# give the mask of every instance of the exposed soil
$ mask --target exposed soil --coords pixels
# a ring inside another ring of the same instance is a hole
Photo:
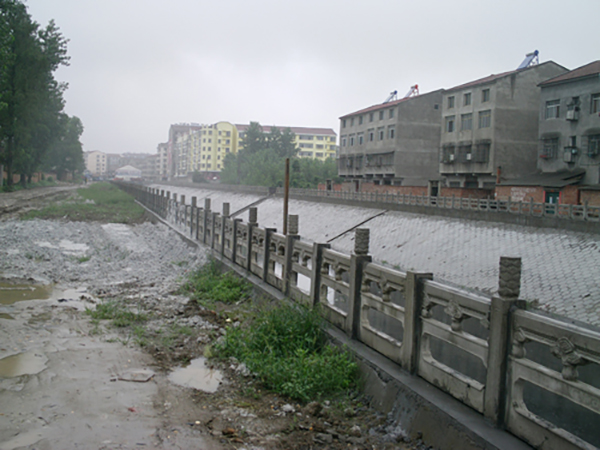
[[[342,449],[426,448],[419,442],[408,442],[386,417],[369,408],[368,400],[359,396],[343,401],[322,399],[301,405],[265,390],[238,361],[208,358],[209,376],[223,376],[215,393],[181,386],[170,381],[169,376],[179,367],[204,355],[206,346],[213,343],[243,315],[239,312],[251,305],[218,306],[208,311],[177,292],[187,272],[208,259],[204,250],[191,247],[161,224],[126,225],[35,220],[22,222],[12,218],[0,221],[0,427],[0,450],[27,449],[122,449],[145,448],[168,449]],[[94,322],[84,310],[114,299],[129,310],[149,316],[142,336],[129,328],[117,329],[107,321]],[[53,287],[40,300],[21,300],[14,286],[44,285]],[[10,357],[25,361],[20,367]]]

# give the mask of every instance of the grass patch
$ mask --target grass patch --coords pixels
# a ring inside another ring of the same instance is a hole
[[[242,327],[229,327],[223,341],[214,348],[219,357],[234,357],[243,362],[270,389],[298,401],[307,401],[348,391],[356,386],[358,374],[357,365],[349,352],[329,345],[322,327],[322,319],[317,311],[293,306],[281,306],[276,308],[257,312],[254,320]]]
[[[113,326],[120,328],[138,325],[146,322],[149,318],[144,314],[136,313],[127,309],[115,301],[112,301],[98,304],[94,310],[86,308],[86,312],[93,320],[110,320]]]
[[[238,277],[232,272],[221,273],[215,261],[211,261],[198,269],[190,273],[182,289],[186,293],[193,299],[205,306],[210,306],[217,302],[228,304],[236,303],[249,297],[251,289],[249,283]]]
[[[42,209],[28,212],[21,217],[26,220],[35,218],[46,219],[65,219],[77,221],[93,221],[123,223],[141,223],[144,219],[144,209],[135,202],[133,197],[107,182],[93,184],[87,187],[77,189],[77,198],[66,201],[55,202]]]

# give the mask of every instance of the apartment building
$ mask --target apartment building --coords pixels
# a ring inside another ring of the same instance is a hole
[[[295,136],[294,143],[298,150],[298,156],[302,158],[309,158],[323,160],[330,158],[336,158],[337,150],[337,143],[336,145],[337,136],[334,130],[330,128],[289,127],[287,126],[261,126],[264,133],[270,133],[271,129],[275,127],[281,130],[289,129]],[[249,126],[245,124],[236,125],[239,135],[239,148],[242,149],[242,141]]]
[[[493,195],[497,182],[524,177],[536,172],[538,160],[538,132],[540,93],[539,83],[566,73],[567,69],[551,61],[503,73],[492,75],[448,89],[443,94],[439,170],[446,188],[444,195]]]
[[[168,180],[170,175],[169,168],[168,147],[168,143],[160,143],[157,147],[156,170],[157,175],[159,180]]]
[[[404,193],[437,195],[439,177],[438,170],[438,150],[440,142],[442,89],[422,95],[410,96],[397,100],[387,101],[340,117],[340,149],[338,163],[338,174],[351,183],[353,190],[391,190]],[[394,188],[377,189],[376,186],[394,186]]]
[[[108,164],[107,163],[107,154],[99,151],[92,151],[90,152],[84,152],[84,156],[86,169],[93,177],[102,177],[107,175]]]

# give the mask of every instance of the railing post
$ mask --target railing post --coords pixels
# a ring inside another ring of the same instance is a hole
[[[500,257],[499,287],[498,296],[493,296],[491,302],[490,317],[487,373],[484,400],[484,416],[498,426],[502,426],[504,422],[504,416],[507,374],[507,367],[510,333],[510,312],[519,306],[518,297],[520,292],[521,274],[521,258]]]
[[[209,198],[205,198],[204,212],[203,223],[203,230],[202,243],[206,244],[207,238],[206,239],[207,233],[207,228],[208,216],[210,213],[211,203],[211,199]]]
[[[222,216],[221,239],[221,243],[220,248],[219,250],[221,255],[224,255],[225,243],[225,235],[226,221],[229,219],[230,215],[230,203],[226,202],[225,201],[222,205]]]
[[[588,215],[588,201],[587,199],[584,203],[583,208],[583,220],[585,221],[589,220]]]
[[[285,264],[285,273],[282,274],[283,278],[283,293],[289,296],[292,270],[292,259],[294,242],[300,239],[299,232],[299,215],[288,215],[288,228],[286,237]]]
[[[312,258],[311,279],[311,293],[310,291],[311,304],[314,306],[318,304],[320,300],[321,269],[323,261],[323,249],[330,248],[330,244],[314,243],[313,246]]]
[[[192,196],[191,204],[190,217],[190,236],[193,236],[194,234],[195,211],[197,207],[197,198],[196,196]]]
[[[423,291],[424,281],[433,279],[433,274],[429,273],[418,273],[409,271],[406,276],[404,293],[405,297],[405,316],[403,340],[400,357],[402,367],[410,373],[416,373],[418,365],[419,351],[422,325],[421,320],[421,314],[423,299]]]
[[[346,333],[351,337],[357,339],[360,334],[360,320],[362,304],[361,299],[362,278],[364,266],[368,263],[372,261],[369,251],[370,229],[366,228],[357,228],[355,231],[355,243],[354,252],[351,256],[350,260],[349,279],[349,304]]]
[[[233,220],[232,233],[232,251],[231,260],[235,265],[236,263],[237,247],[237,234],[238,224],[243,221],[241,220],[243,219],[237,218]]]
[[[263,265],[262,280],[266,282],[268,276],[268,272],[270,260],[269,255],[270,247],[270,243],[272,234],[276,232],[276,228],[265,228],[265,236],[263,250]]]
[[[246,244],[247,252],[247,256],[246,260],[247,264],[246,270],[251,272],[252,265],[251,267],[252,260],[252,246],[253,230],[258,226],[257,213],[258,212],[256,207],[251,207],[249,210],[248,230]]]
[[[183,221],[184,229],[187,225],[187,207],[185,203],[186,198],[185,195],[181,195],[181,205],[183,208]],[[177,224],[180,225],[180,223]]]
[[[216,217],[220,216],[218,212],[211,212],[211,221],[210,232],[211,236],[210,237],[210,248],[214,250],[215,244],[215,237]]]

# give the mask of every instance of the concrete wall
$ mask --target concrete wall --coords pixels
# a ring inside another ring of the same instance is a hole
[[[560,170],[582,168],[586,169],[586,175],[583,181],[584,184],[600,184],[600,155],[589,156],[587,149],[587,136],[600,134],[600,118],[597,113],[592,114],[590,109],[591,95],[600,93],[600,77],[596,76],[592,78],[581,79],[541,87],[541,91],[539,115],[539,138],[550,137],[559,137],[557,154],[550,158],[538,158],[538,169],[544,172],[555,172]],[[564,149],[570,145],[569,138],[575,135],[577,152],[573,163],[565,162],[563,157]],[[559,117],[546,119],[545,115],[546,107],[546,102],[551,100],[560,100],[559,111]],[[573,97],[579,97],[577,120],[566,120],[568,108],[567,104],[572,101]]]

